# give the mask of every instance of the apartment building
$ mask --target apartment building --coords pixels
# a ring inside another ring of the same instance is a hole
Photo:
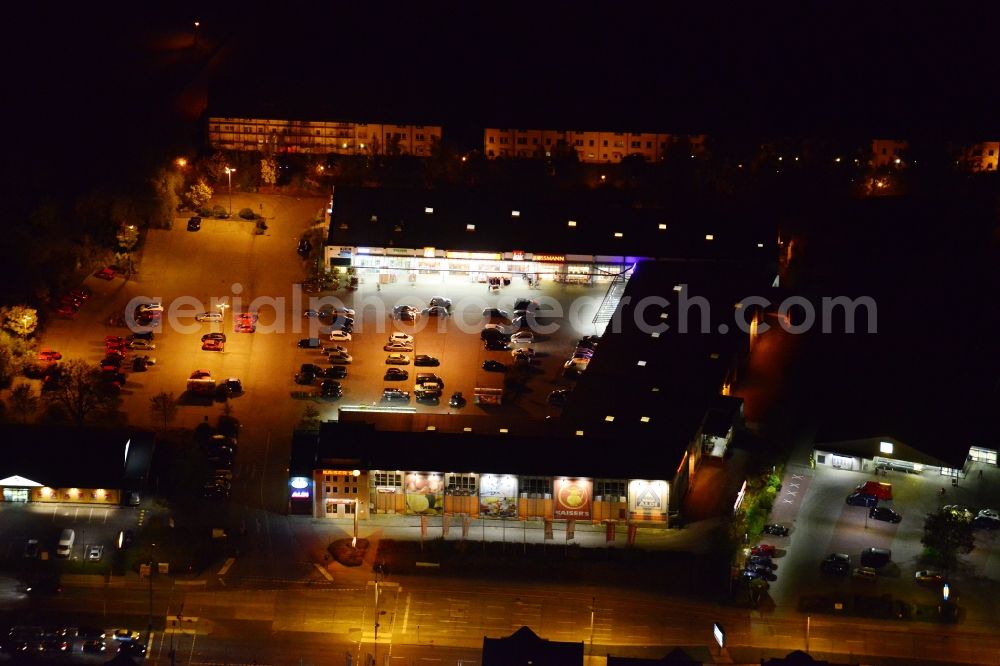
[[[906,140],[881,139],[872,139],[872,165],[878,167],[902,163],[902,155],[909,145]]]
[[[1000,142],[994,141],[988,141],[984,142],[976,143],[966,147],[965,156],[966,167],[973,172],[996,171],[998,167],[998,155],[1000,155]]]
[[[284,153],[328,154],[399,154],[425,157],[430,155],[434,144],[441,140],[442,130],[440,126],[383,124],[328,121],[310,121],[252,118],[210,117],[208,121],[209,144],[216,149],[258,151],[271,154]]]
[[[505,158],[542,158],[567,149],[574,149],[580,162],[593,163],[616,163],[630,155],[640,155],[650,162],[663,159],[671,147],[683,140],[687,141],[693,154],[701,154],[704,150],[705,135],[681,135],[658,133],[528,129],[485,128],[484,133],[484,153],[488,159]]]

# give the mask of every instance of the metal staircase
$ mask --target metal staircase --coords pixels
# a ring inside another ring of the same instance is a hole
[[[603,300],[596,313],[593,319],[594,325],[605,325],[610,322],[617,309],[628,282],[629,277],[631,276],[632,268],[630,267],[615,276],[606,293]]]

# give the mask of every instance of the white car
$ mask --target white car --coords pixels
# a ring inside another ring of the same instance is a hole
[[[511,356],[514,358],[522,357],[529,358],[533,358],[535,355],[535,350],[532,348],[519,348],[511,351]]]
[[[510,339],[510,342],[516,344],[532,344],[534,341],[534,336],[532,331],[529,330],[525,331],[519,331],[513,334]]]
[[[223,319],[223,315],[218,312],[204,312],[196,315],[195,317],[196,321],[201,322],[221,322]]]
[[[352,335],[348,333],[341,330],[335,330],[330,333],[329,338],[331,341],[335,341],[348,342],[352,340]]]
[[[408,365],[410,362],[410,357],[404,354],[398,353],[393,353],[388,355],[385,361],[386,364],[395,365]]]
[[[351,364],[353,359],[351,355],[345,352],[341,352],[343,353],[330,354],[328,359],[331,364],[338,365]]]
[[[144,350],[148,351],[157,349],[154,343],[141,339],[137,339],[131,341],[128,345],[129,349],[134,350]]]
[[[384,351],[401,352],[413,352],[413,345],[401,342],[390,342],[383,346]]]
[[[388,344],[399,343],[413,346],[414,340],[412,335],[407,334],[399,332],[396,332],[391,334],[388,340]]]
[[[987,519],[996,520],[1000,520],[1000,514],[996,510],[990,509],[983,509],[978,512],[978,517]]]
[[[158,303],[146,303],[138,306],[137,310],[140,312],[163,312],[164,310],[162,304]]]
[[[103,555],[104,547],[103,545],[93,545],[88,548],[87,554],[87,561],[100,561]]]

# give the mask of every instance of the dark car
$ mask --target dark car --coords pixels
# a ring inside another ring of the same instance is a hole
[[[435,367],[440,365],[440,361],[436,357],[425,355],[416,355],[414,358],[414,366],[420,366]]]
[[[307,373],[317,375],[322,375],[324,371],[321,367],[315,364],[309,363],[304,363],[300,365],[299,373]]]
[[[777,568],[770,557],[763,555],[751,555],[747,561],[748,563],[758,567],[765,567],[773,570]]]
[[[510,317],[509,313],[501,309],[497,308],[485,308],[483,311],[483,317],[503,319],[504,320],[509,321]]]
[[[506,351],[510,350],[510,346],[505,342],[501,340],[487,340],[485,343],[485,351]]]
[[[560,407],[565,406],[569,395],[569,391],[565,389],[558,389],[550,392],[547,399],[548,403],[553,406]]]
[[[385,371],[384,379],[388,381],[398,381],[407,380],[409,376],[408,371],[397,368],[389,368]]]
[[[454,392],[451,397],[449,401],[449,406],[457,408],[460,408],[465,406],[467,402],[465,398],[461,392]]]
[[[752,566],[743,570],[743,574],[744,578],[749,579],[759,578],[768,581],[773,581],[777,580],[777,576],[769,569],[765,567],[754,567]]]
[[[321,383],[320,394],[322,398],[338,398],[342,396],[342,388],[340,383],[335,380],[327,379]]]
[[[982,529],[995,530],[1000,529],[1000,520],[987,516],[978,516],[973,519],[972,523],[974,529]]]
[[[322,378],[329,379],[343,379],[347,377],[347,368],[343,365],[335,365],[325,369],[321,376]]]
[[[316,379],[316,375],[312,373],[306,372],[295,373],[295,380],[296,384],[303,385],[310,385],[314,384]]]
[[[90,654],[99,654],[105,652],[106,648],[106,643],[102,640],[87,640],[82,643],[82,652]]]
[[[187,226],[187,230],[191,232],[195,232],[200,230],[201,226],[201,217],[191,217],[188,221]]]
[[[851,559],[849,555],[841,553],[833,553],[826,557],[820,564],[821,571],[825,573],[830,573],[840,575],[845,575],[850,571],[851,565]]]
[[[872,495],[861,493],[853,493],[845,499],[846,504],[853,506],[874,507],[878,505],[878,498]]]
[[[389,402],[394,401],[409,401],[410,396],[409,392],[398,389],[387,388],[383,390],[382,400]]]
[[[493,360],[488,360],[483,362],[482,367],[485,371],[501,372],[506,372],[506,367],[503,363]]]
[[[898,523],[902,521],[902,516],[891,508],[880,506],[872,506],[869,511],[869,517],[876,520],[894,523]]]
[[[789,532],[789,528],[783,525],[779,524],[768,524],[763,528],[763,532],[770,535],[781,536],[788,536]]]
[[[151,341],[154,339],[154,335],[153,331],[147,331],[138,331],[128,336],[127,341],[130,342],[137,340],[142,340]]]
[[[308,255],[312,247],[311,242],[307,239],[301,239],[298,244],[297,251],[300,256],[304,257]]]

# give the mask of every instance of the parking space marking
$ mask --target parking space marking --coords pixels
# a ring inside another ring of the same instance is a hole
[[[804,475],[797,474],[793,474],[792,473],[791,478],[798,480],[804,480]]]
[[[793,504],[794,502],[793,500],[785,499],[787,498],[782,498],[782,500],[784,503]]]

